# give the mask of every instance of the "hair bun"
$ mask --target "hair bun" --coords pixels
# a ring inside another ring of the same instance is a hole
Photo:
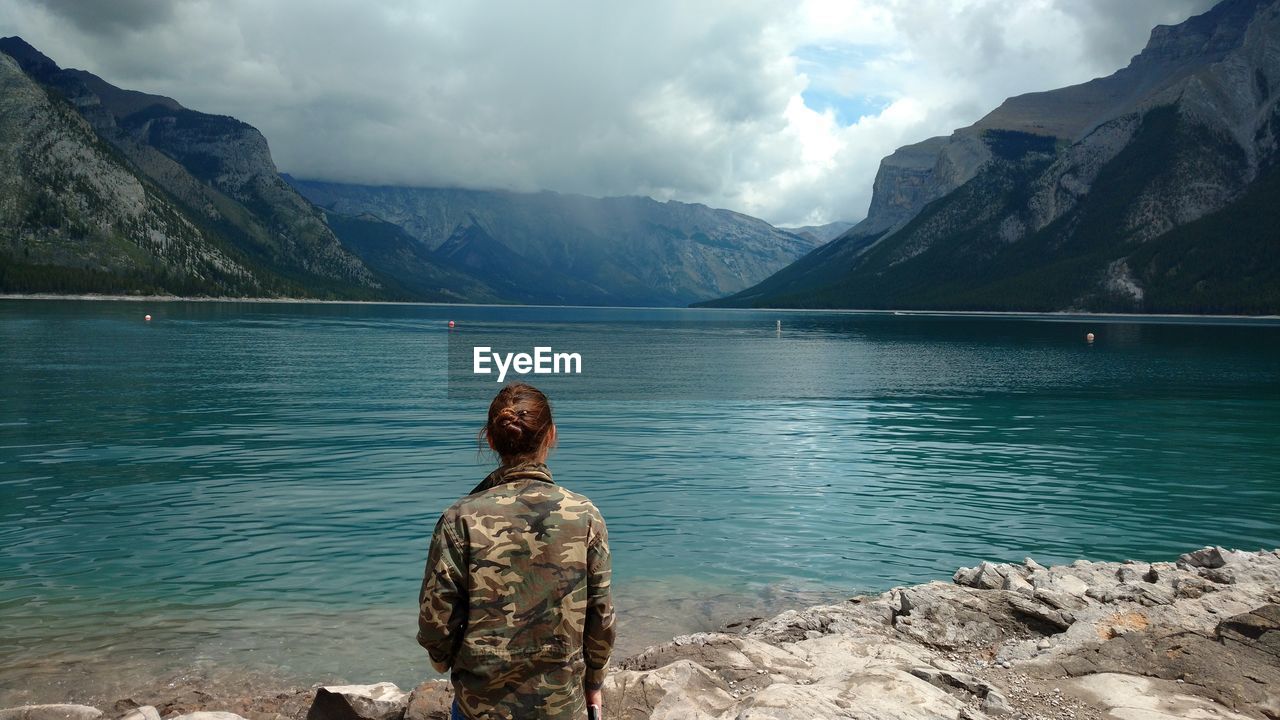
[[[555,438],[551,432],[552,425],[550,405],[542,393],[532,386],[514,382],[501,390],[490,405],[487,425],[482,432],[487,434],[491,446],[505,461],[534,455]]]

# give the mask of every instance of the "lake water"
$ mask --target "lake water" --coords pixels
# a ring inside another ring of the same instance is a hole
[[[610,525],[622,654],[683,632],[715,628],[728,620],[939,578],[980,560],[1165,559],[1207,543],[1247,548],[1280,547],[1280,326],[1271,321],[1145,322],[1124,318],[947,316],[918,314],[254,303],[0,301],[0,702],[119,692],[169,674],[234,670],[303,682],[392,680],[407,688],[432,674],[414,639],[416,595],[429,535],[439,511],[481,479],[494,465],[475,440],[494,381],[471,385],[448,371],[450,350],[484,337],[582,352],[582,375],[538,376],[553,400],[561,442],[550,462],[557,481],[594,499]]]

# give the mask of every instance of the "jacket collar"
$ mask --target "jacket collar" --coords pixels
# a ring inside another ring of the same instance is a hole
[[[550,471],[546,463],[527,461],[501,466],[493,471],[478,485],[468,494],[474,494],[486,491],[500,484],[522,480],[531,480],[554,484]]]

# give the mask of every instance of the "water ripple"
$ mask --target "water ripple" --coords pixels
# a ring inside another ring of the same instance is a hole
[[[592,497],[609,521],[624,648],[802,602],[946,577],[956,566],[986,559],[1161,558],[1207,542],[1247,547],[1280,545],[1280,461],[1274,429],[1280,425],[1280,331],[1273,327],[1109,325],[1105,345],[1081,347],[1082,328],[1071,323],[829,314],[573,309],[165,304],[150,327],[138,323],[132,303],[0,303],[0,369],[7,381],[0,406],[0,687],[38,686],[70,668],[98,679],[204,663],[275,669],[309,680],[389,678],[408,686],[429,672],[412,636],[414,601],[430,532],[441,509],[473,486],[491,467],[474,437],[485,408],[445,394],[443,318],[501,326],[523,320],[545,332],[607,333],[618,357],[657,358],[654,347],[680,347],[684,365],[637,366],[636,382],[671,367],[720,368],[723,375],[689,377],[690,398],[644,401],[566,400],[555,405],[562,443],[551,460],[557,480]],[[782,401],[720,400],[701,383],[764,382],[782,366],[825,390]],[[788,326],[787,344],[752,345],[776,318]]]

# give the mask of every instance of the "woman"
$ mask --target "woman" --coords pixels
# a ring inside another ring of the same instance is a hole
[[[544,461],[557,438],[547,397],[531,385],[518,383],[505,386],[492,401],[482,435],[500,458],[500,465],[467,495],[446,509],[434,529],[421,591],[418,642],[426,648],[437,671],[449,671],[455,692],[453,719],[580,720],[587,716],[587,705],[601,705],[601,687],[614,639],[614,615],[610,592],[611,565],[605,523],[595,506],[585,497],[555,484]]]

